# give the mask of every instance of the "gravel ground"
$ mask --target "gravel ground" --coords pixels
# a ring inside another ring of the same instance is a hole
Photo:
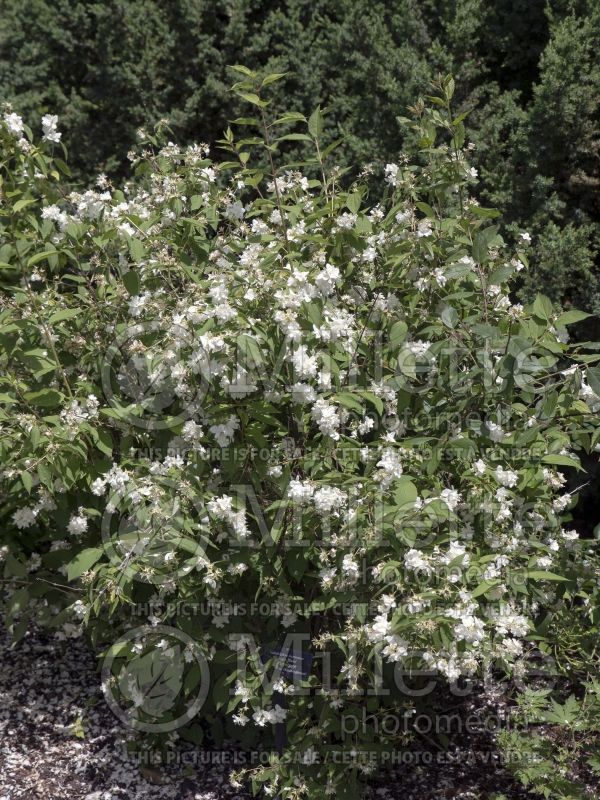
[[[93,658],[83,639],[59,641],[44,632],[33,631],[12,649],[7,633],[2,627],[0,641],[0,800],[181,800],[247,800],[248,795],[228,785],[228,765],[215,763],[207,751],[188,750],[195,757],[194,768],[177,765],[160,771],[140,766],[125,750],[125,730],[104,703]],[[499,762],[490,737],[478,736],[456,741],[446,755],[440,757],[436,748],[424,742],[422,752],[431,752],[431,763],[418,765],[414,760],[372,781],[370,794],[382,800],[500,800],[531,800],[532,796],[522,792]],[[84,735],[79,737],[77,720],[82,718]]]

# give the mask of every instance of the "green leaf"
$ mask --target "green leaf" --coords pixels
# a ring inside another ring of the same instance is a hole
[[[533,311],[534,315],[541,319],[550,320],[552,316],[552,305],[550,299],[544,295],[538,293],[533,304]]]
[[[8,553],[5,558],[5,575],[8,577],[14,577],[23,578],[27,577],[27,568],[21,561],[16,559],[11,553]]]
[[[22,199],[16,202],[13,208],[13,213],[17,213],[32,204],[36,202],[36,198],[28,198],[26,199]]]
[[[65,399],[62,393],[54,389],[49,388],[37,391],[25,393],[25,399],[34,405],[44,407],[56,407]]]
[[[436,219],[437,216],[433,208],[429,205],[423,202],[417,202],[415,205],[426,217],[432,219]]]
[[[373,393],[362,389],[359,393],[361,397],[364,397],[367,401],[373,405],[377,412],[382,416],[384,412],[384,405],[382,399]]]
[[[239,95],[248,102],[261,108],[268,106],[270,101],[266,101],[262,100],[257,94],[253,93],[243,92],[239,92]]]
[[[355,214],[359,211],[361,203],[362,197],[360,192],[356,191],[348,195],[346,201],[346,205],[350,212]]]
[[[31,267],[52,256],[58,255],[58,252],[55,248],[54,250],[46,251],[38,253],[30,258],[27,263],[27,267]]]
[[[288,141],[312,141],[311,137],[306,134],[302,133],[290,133],[281,136],[274,140],[275,142]]]
[[[406,323],[401,320],[393,323],[389,336],[389,342],[391,347],[395,349],[399,347],[404,341],[406,337],[408,328]]]
[[[59,158],[55,157],[54,162],[60,171],[65,175],[69,177],[72,175],[71,171],[67,164],[63,160]]]
[[[133,261],[137,263],[141,261],[145,256],[145,249],[143,243],[138,239],[130,236],[128,243],[129,252],[131,257]]]
[[[593,315],[585,312],[573,309],[562,313],[558,317],[556,321],[556,326],[564,326],[578,322],[588,318]]]
[[[403,476],[394,483],[394,500],[400,508],[408,505],[413,506],[418,496],[418,491],[416,485],[407,477]]]
[[[53,479],[52,474],[48,466],[42,462],[37,465],[37,472],[40,482],[46,486],[50,488],[53,486]]]
[[[132,658],[121,673],[118,686],[123,696],[129,700],[133,699],[133,692],[142,699],[140,707],[144,713],[155,719],[160,719],[162,715],[174,709],[177,697],[181,691],[183,684],[183,676],[184,662],[180,643],[170,645],[169,650],[165,651],[155,648],[144,654]]]
[[[600,367],[596,366],[597,367],[588,367],[586,371],[587,382],[594,393],[595,394],[600,397]]]
[[[555,581],[561,582],[562,581],[568,581],[569,579],[563,576],[558,575],[554,573],[545,571],[533,570],[535,571],[528,571],[527,574],[528,579],[536,580]]]
[[[324,116],[319,105],[310,116],[308,122],[308,128],[309,132],[314,139],[318,139],[322,136],[324,128]]]
[[[14,616],[18,614],[26,608],[29,602],[30,596],[28,587],[22,587],[13,593],[7,601],[6,607],[7,611],[7,616],[6,620],[8,624],[12,623]]]
[[[234,70],[239,73],[247,76],[248,77],[253,77],[257,74],[251,70],[247,67],[243,65],[228,65],[230,69]]]
[[[105,551],[101,548],[86,548],[79,553],[67,566],[67,577],[70,582],[79,577],[93,566],[102,556]]]
[[[500,580],[484,580],[470,593],[472,598],[474,599],[484,594],[491,589],[500,584]]]
[[[491,226],[478,232],[477,233],[474,238],[473,251],[473,257],[476,262],[481,263],[487,260],[490,247],[496,242],[497,238],[498,226]]]
[[[95,445],[97,446],[99,450],[112,457],[113,453],[113,443],[112,438],[109,432],[105,430],[96,430],[93,437]]]
[[[272,124],[275,125],[284,124],[294,122],[302,121],[306,121],[306,117],[302,114],[297,112],[288,112],[283,115],[275,120]]]
[[[442,310],[441,317],[442,321],[447,327],[452,329],[455,328],[459,320],[459,315],[455,308],[451,306],[447,306]]]
[[[343,392],[334,396],[334,400],[345,407],[355,411],[362,415],[364,412],[364,408],[355,395],[349,392]]]
[[[541,458],[543,463],[578,468],[576,469],[581,469],[581,465],[578,459],[564,455],[558,454],[547,454]]]
[[[491,208],[486,208],[478,206],[471,206],[470,211],[473,215],[482,219],[488,219],[500,217],[502,213],[495,209]]]
[[[130,296],[134,296],[139,294],[140,288],[140,280],[139,275],[136,270],[130,270],[122,275],[122,279],[125,286]]]
[[[21,481],[26,491],[30,494],[33,486],[33,482],[31,474],[27,471],[23,470],[20,474]]]
[[[81,313],[81,308],[77,309],[64,309],[66,310],[56,312],[49,317],[49,322],[52,323],[74,318]]]
[[[246,367],[256,367],[262,364],[264,360],[259,344],[254,338],[246,334],[240,334],[237,338],[238,356],[242,365]]]
[[[263,80],[261,86],[264,87],[270,85],[270,84],[279,80],[286,76],[288,72],[282,73],[272,73],[266,76]]]

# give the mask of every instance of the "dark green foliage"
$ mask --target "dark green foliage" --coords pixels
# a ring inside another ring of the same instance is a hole
[[[325,141],[345,136],[337,160],[353,168],[396,159],[402,147],[402,129],[397,120],[427,87],[429,78],[439,71],[455,73],[459,109],[474,108],[468,122],[474,162],[479,170],[481,202],[502,208],[508,232],[527,229],[532,234],[531,271],[524,279],[523,296],[540,289],[558,301],[599,311],[600,267],[598,263],[600,159],[599,107],[600,99],[600,8],[595,0],[351,0],[113,0],[99,3],[88,0],[3,0],[0,21],[0,99],[8,100],[35,125],[43,112],[58,113],[77,181],[86,183],[98,169],[121,175],[138,128],[166,119],[175,140],[216,142],[229,121],[242,111],[228,87],[232,81],[227,65],[236,63],[288,74],[275,88],[275,106],[310,113],[316,103],[338,98],[326,118]],[[302,145],[294,142],[295,155],[302,156]]]
[[[430,70],[427,61],[429,38],[416,0],[403,0],[394,4],[349,0],[293,0],[284,4],[245,0],[241,2],[187,0],[165,3],[160,0],[118,0],[108,3],[38,0],[25,5],[15,0],[3,0],[7,11],[0,23],[0,93],[32,121],[45,111],[59,112],[72,162],[84,176],[100,167],[119,172],[139,125],[153,125],[164,116],[177,139],[215,142],[230,119],[241,112],[238,101],[228,90],[232,77],[227,65],[244,62],[248,67],[291,72],[278,86],[274,101],[310,114],[317,99],[325,105],[331,96],[343,98],[331,110],[327,124],[332,137],[345,133],[344,158],[351,163],[373,159],[375,142],[381,152],[397,152],[400,132],[394,116],[427,87]]]

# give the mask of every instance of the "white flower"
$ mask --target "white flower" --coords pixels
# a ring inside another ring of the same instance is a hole
[[[150,292],[144,292],[131,298],[128,300],[128,308],[130,316],[139,318],[144,310],[150,297]]]
[[[81,534],[87,531],[88,525],[88,520],[81,512],[77,515],[72,515],[68,524],[67,529],[70,534],[76,536]]]
[[[403,470],[397,451],[392,448],[387,448],[382,452],[381,457],[376,466],[380,471],[376,478],[381,482],[383,489],[388,487],[394,480],[398,479],[402,476]]]
[[[341,437],[338,431],[341,422],[338,409],[334,406],[330,404],[323,398],[319,398],[313,406],[311,410],[311,415],[317,424],[322,434],[336,441]]]
[[[336,576],[337,572],[335,568],[325,568],[320,570],[319,575],[323,588],[325,589],[329,588],[332,584]]]
[[[43,208],[41,214],[42,219],[48,219],[56,223],[60,230],[64,230],[69,222],[69,218],[67,214],[61,211],[57,205],[48,205]]]
[[[284,722],[286,718],[287,714],[287,710],[276,704],[275,706],[269,713],[270,720],[272,724],[276,724]]]
[[[269,721],[269,712],[263,709],[260,709],[253,713],[252,717],[255,723],[260,727],[266,726]]]
[[[87,606],[79,599],[72,604],[71,609],[76,616],[80,618],[80,619],[84,617],[87,610]]]
[[[564,531],[566,530],[561,530],[561,534],[563,538],[568,542],[573,542],[579,539],[579,533],[574,530]]]
[[[516,637],[522,637],[528,634],[530,626],[528,619],[524,616],[516,613],[512,607],[507,606],[498,611],[491,614],[492,619],[499,634],[505,636],[509,633]]]
[[[511,657],[517,657],[522,654],[523,650],[523,645],[521,641],[517,639],[507,638],[502,641],[500,648],[501,653],[507,654]]]
[[[482,621],[470,614],[467,614],[462,617],[460,622],[454,629],[456,635],[459,640],[464,640],[470,643],[475,644],[481,641],[485,635],[485,627]]]
[[[429,563],[417,549],[409,549],[404,557],[405,566],[409,569],[418,570],[423,570],[428,573],[432,571],[432,569]]]
[[[253,719],[259,727],[263,727],[268,724],[274,724],[284,722],[287,714],[287,711],[277,704],[274,709],[270,710],[262,709],[257,710],[252,716]]]
[[[35,524],[36,518],[34,511],[30,508],[22,508],[15,511],[12,516],[13,521],[19,529],[24,529],[30,527]]]
[[[225,213],[228,218],[234,220],[242,221],[245,211],[245,207],[238,201],[237,201],[227,206]]]
[[[391,631],[391,622],[387,617],[387,612],[376,616],[374,621],[371,626],[367,628],[367,636],[370,641],[377,642],[383,641]]]
[[[315,492],[313,499],[316,510],[321,514],[325,514],[330,512],[334,509],[341,509],[346,503],[346,493],[335,487],[324,486]]]
[[[405,346],[413,355],[418,356],[422,356],[426,354],[431,346],[430,342],[420,340],[416,340],[412,342],[407,342]]]
[[[442,287],[446,284],[448,279],[444,272],[443,268],[436,268],[433,272],[434,279],[438,285]]]
[[[62,134],[57,131],[58,117],[55,115],[47,114],[42,117],[41,121],[43,132],[43,139],[57,144],[60,141]]]
[[[203,430],[200,425],[192,420],[188,420],[183,424],[181,435],[184,440],[190,442],[197,442],[203,435]]]
[[[201,169],[200,174],[202,178],[210,183],[214,183],[216,176],[216,171],[212,168],[209,167]]]
[[[237,511],[233,509],[233,501],[231,497],[226,495],[221,496],[212,498],[207,504],[207,510],[217,519],[225,522],[231,525],[236,535],[241,538],[246,538],[250,533],[248,529],[244,510]]]
[[[395,188],[397,185],[398,175],[399,169],[398,165],[389,163],[384,168],[385,181]]]
[[[4,120],[10,132],[17,136],[21,135],[23,131],[24,125],[22,118],[16,113],[12,112],[4,115]]]
[[[364,435],[373,429],[375,425],[375,422],[372,417],[367,416],[359,423],[357,427],[357,431],[360,436]]]
[[[567,508],[571,501],[571,494],[567,494],[557,498],[553,501],[552,506],[553,510],[559,513],[563,511]]]
[[[350,555],[348,554],[343,557],[342,566],[342,570],[346,578],[354,582],[357,580],[360,574],[360,568],[358,564],[355,559]]]
[[[385,637],[386,645],[382,652],[383,656],[390,662],[397,662],[399,661],[408,654],[408,643],[395,634],[390,634]]]
[[[504,486],[512,488],[517,484],[518,480],[518,474],[513,471],[509,470],[504,470],[501,466],[497,466],[495,472],[495,476],[497,481]]]
[[[466,546],[458,541],[450,541],[446,554],[441,559],[442,563],[449,564],[454,562],[460,558],[463,566],[469,565],[470,557],[466,550]]]
[[[235,696],[241,698],[243,703],[248,703],[251,695],[251,690],[245,686],[238,680],[236,683],[234,691]]]
[[[301,504],[305,504],[311,500],[314,492],[314,489],[309,481],[302,481],[298,479],[292,479],[289,483],[287,489],[287,496],[293,501]]]
[[[474,464],[473,467],[474,471],[479,475],[481,475],[485,474],[486,469],[486,465],[484,461],[482,459],[478,459]]]
[[[431,224],[428,220],[422,220],[418,223],[417,230],[417,235],[419,238],[431,236],[433,232]]]
[[[440,494],[440,498],[447,506],[453,512],[458,506],[462,499],[460,494],[457,490],[448,488],[443,490]]]
[[[491,421],[487,421],[487,426],[489,434],[489,438],[493,441],[498,442],[502,441],[506,435],[502,429],[501,426]]]
[[[305,346],[300,345],[293,354],[291,360],[297,377],[301,379],[314,378],[316,375],[318,370],[317,357],[309,355]]]
[[[220,447],[227,447],[233,439],[236,431],[239,427],[239,423],[238,418],[232,415],[224,424],[213,425],[209,429],[210,432],[214,437]]]
[[[290,391],[293,402],[297,403],[301,405],[314,403],[317,397],[315,389],[309,383],[296,382],[290,387]]]
[[[104,494],[106,486],[106,481],[101,478],[97,478],[92,482],[91,487],[92,493],[97,496],[101,496]]]
[[[357,218],[355,214],[344,212],[336,220],[338,228],[346,230],[350,230],[354,227]]]
[[[332,294],[335,289],[336,284],[340,278],[340,272],[338,268],[330,264],[326,264],[325,268],[316,276],[315,283],[321,294],[328,296]]]

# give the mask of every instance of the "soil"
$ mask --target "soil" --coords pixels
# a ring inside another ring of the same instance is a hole
[[[178,751],[177,763],[167,767],[140,766],[139,761],[126,750],[127,732],[104,702],[93,656],[84,639],[57,640],[51,633],[33,629],[14,648],[5,629],[0,631],[0,800],[228,800],[247,800],[248,794],[229,785],[229,777],[234,751],[221,753],[219,760],[231,763],[216,763],[215,753],[188,745]],[[483,731],[451,735],[445,750],[424,733],[414,753],[404,753],[406,761],[370,779],[369,794],[381,800],[533,800],[531,795],[522,790],[502,763],[491,733]],[[503,699],[488,693],[464,702],[461,713],[498,711]]]

